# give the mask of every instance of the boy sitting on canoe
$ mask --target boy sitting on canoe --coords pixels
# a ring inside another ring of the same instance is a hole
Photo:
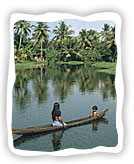
[[[90,117],[99,117],[98,107],[97,106],[93,106],[92,109],[92,115],[91,113]]]
[[[51,111],[53,123],[51,124],[54,126],[62,126],[66,125],[62,120],[61,114],[60,107],[59,103],[56,102],[55,104],[54,102],[54,106],[52,112]]]

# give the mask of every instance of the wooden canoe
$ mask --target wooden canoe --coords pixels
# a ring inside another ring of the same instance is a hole
[[[45,135],[52,133],[56,133],[60,131],[61,131],[61,137],[62,139],[62,134],[63,134],[65,130],[68,130],[66,129],[61,129],[61,130],[52,132],[44,133],[28,134],[22,135],[17,138],[13,141],[14,146],[17,146],[25,142],[26,141],[32,140],[33,139],[38,138]],[[108,124],[108,120],[105,118],[101,118],[99,119],[92,121],[94,122],[90,122],[87,124],[92,124],[92,130],[94,131],[98,130],[98,126],[101,124]],[[94,130],[93,125],[94,124],[96,124],[97,122],[97,128],[96,130],[96,126]]]
[[[92,117],[86,117],[79,119],[74,120],[65,122],[68,125],[63,126],[65,127],[61,126],[57,126],[53,127],[52,124],[37,126],[33,127],[21,128],[12,128],[12,132],[13,134],[24,135],[28,135],[40,133],[48,133],[60,130],[62,130],[77,126],[88,124],[93,122],[102,118],[106,115],[109,110],[107,109],[105,110],[104,110],[101,112],[100,113],[99,117],[95,117],[91,118]]]

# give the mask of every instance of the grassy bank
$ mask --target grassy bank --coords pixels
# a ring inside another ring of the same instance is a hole
[[[31,69],[35,68],[39,65],[44,65],[42,64],[46,65],[46,62],[41,62],[39,63],[30,61],[26,61],[22,63],[15,63],[15,68],[18,69]],[[60,65],[83,65],[84,63],[85,62],[79,61],[72,61],[66,62],[60,61],[55,64]]]
[[[35,62],[30,61],[26,61],[22,63],[16,63],[15,65],[15,69],[31,69],[36,68],[38,64]]]
[[[97,68],[98,72],[103,72],[109,74],[115,75],[116,69],[116,63],[104,62],[98,62],[94,63],[89,63],[91,67],[92,66],[96,68]],[[44,65],[42,64],[46,65],[46,62],[43,62],[39,63],[30,61],[26,61],[22,63],[16,63],[15,66],[16,69],[30,69],[37,68],[39,64],[40,65]],[[55,64],[62,65],[75,65],[73,66],[77,65],[81,65],[85,64],[84,62],[80,61],[72,61],[66,62],[60,61]],[[86,64],[88,64],[87,62]]]
[[[95,62],[97,63],[93,63],[92,66],[98,69],[98,72],[103,72],[109,74],[115,75],[116,69],[116,63],[106,62]]]
[[[64,65],[62,64],[69,65],[83,65],[85,63],[82,61],[72,61],[66,62],[60,61],[55,64]]]

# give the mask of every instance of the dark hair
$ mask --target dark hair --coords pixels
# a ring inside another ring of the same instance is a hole
[[[98,109],[98,107],[96,106],[94,106],[92,107],[93,111],[99,110]]]
[[[57,117],[61,116],[60,105],[58,102],[55,102],[53,106],[53,108],[52,113],[51,111],[53,121],[54,121],[56,116],[59,116]]]
[[[60,110],[60,104],[57,102],[55,102],[53,108],[53,110]]]

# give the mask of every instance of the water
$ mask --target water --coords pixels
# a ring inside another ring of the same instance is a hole
[[[88,116],[91,112],[91,107],[96,104],[101,112],[104,109],[109,108],[110,112],[105,116],[106,119],[100,121],[95,123],[72,128],[65,131],[61,131],[46,135],[22,136],[17,135],[13,135],[14,143],[15,148],[25,150],[45,151],[49,152],[67,148],[88,149],[98,146],[103,146],[112,147],[116,146],[118,142],[118,138],[116,128],[116,97],[114,77],[113,75],[108,75],[104,73],[101,73],[94,69],[86,66],[60,66],[56,68],[47,68],[39,67],[35,69],[24,70],[22,69],[16,71],[16,79],[13,91],[13,101],[12,124],[13,128],[20,128],[47,124],[52,122],[51,116],[51,112],[52,108],[54,102],[59,102],[62,114],[63,120],[67,121]]]

